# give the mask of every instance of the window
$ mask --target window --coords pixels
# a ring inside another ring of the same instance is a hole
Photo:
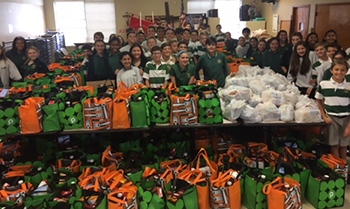
[[[102,0],[69,1],[60,1],[56,0],[54,4],[56,27],[57,29],[65,34],[66,45],[70,46],[75,44],[73,43],[93,42],[93,35],[96,31],[100,31],[104,33],[105,37],[105,42],[111,33],[116,33],[115,9],[114,5],[114,1]]]
[[[241,22],[239,18],[239,10],[242,4],[242,0],[188,0],[187,5],[187,14],[203,13],[207,13],[208,10],[213,9],[218,9],[218,15],[220,19],[220,23],[222,26],[222,32],[231,32],[232,38],[237,38],[242,35],[241,31],[246,26],[245,22]],[[215,26],[211,25],[211,29],[213,34],[217,33],[216,32]]]
[[[246,27],[246,23],[245,22],[241,22],[239,16],[240,12],[240,8],[242,5],[242,0],[216,0],[215,3],[215,9],[218,9],[218,15],[220,19],[220,23],[222,27],[222,31],[225,32],[231,32],[231,33],[232,38],[236,38],[238,39],[241,35],[242,37],[242,29]],[[211,30],[215,29],[213,25]]]

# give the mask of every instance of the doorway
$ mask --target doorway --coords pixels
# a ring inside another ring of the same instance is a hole
[[[295,32],[299,32],[303,35],[303,39],[307,38],[309,26],[310,9],[310,5],[304,5],[302,6],[295,6],[293,7],[292,20],[291,34]]]
[[[315,31],[318,35],[320,41],[322,41],[325,33],[331,29],[335,30],[337,33],[337,39],[338,43],[342,46],[344,50],[350,47],[350,41],[348,37],[349,36],[348,32],[350,29],[350,3],[337,3],[333,4],[316,4],[315,21]]]

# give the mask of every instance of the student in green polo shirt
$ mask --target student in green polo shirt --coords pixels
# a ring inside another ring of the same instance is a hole
[[[279,73],[285,76],[286,76],[287,72],[287,70],[286,68],[282,68],[282,58],[283,54],[280,52],[279,47],[279,42],[278,38],[274,37],[269,40],[269,50],[266,51],[263,56],[263,66],[268,67],[270,67],[274,72]]]
[[[120,63],[119,60],[120,51],[119,50],[121,46],[120,44],[120,40],[116,37],[115,37],[111,39],[109,43],[110,47],[108,55],[108,59],[109,65],[112,71],[112,72],[116,73],[117,71],[121,69]]]
[[[176,86],[179,87],[185,85],[189,85],[194,83],[195,79],[195,65],[189,63],[189,54],[185,51],[180,51],[177,56],[177,61],[175,65],[171,66],[170,73],[171,82]]]
[[[29,48],[28,46],[27,53],[28,59],[23,65],[23,70],[21,71],[20,72],[23,78],[24,78],[35,73],[48,73],[50,72],[46,64],[39,58],[40,54],[40,51],[34,46],[30,46]]]
[[[162,87],[166,88],[168,85],[168,80],[170,79],[169,72],[170,69],[168,64],[162,64],[161,59],[161,49],[159,46],[155,46],[151,49],[152,57],[152,61],[147,62],[144,70],[143,77],[145,81],[146,86],[153,88],[158,88]]]
[[[259,41],[258,46],[258,50],[254,52],[253,52],[252,56],[253,60],[258,66],[262,68],[263,66],[263,56],[266,50],[266,45],[267,45],[266,41],[262,39],[262,40]]]
[[[203,68],[204,78],[206,80],[216,80],[217,82],[218,87],[224,87],[225,85],[225,80],[227,75],[229,75],[229,72],[227,64],[226,57],[223,53],[218,53],[216,50],[216,39],[213,37],[211,37],[206,40],[206,45],[207,53],[199,58],[198,62],[196,66],[196,79],[199,80],[199,70]]]
[[[28,58],[26,52],[27,48],[26,41],[23,37],[19,36],[14,38],[12,45],[12,49],[6,52],[6,57],[10,59],[16,66],[19,71],[22,72],[23,70],[23,66],[26,61]]]
[[[288,38],[287,31],[283,30],[279,31],[276,37],[278,38],[280,43],[279,48],[281,52],[281,53],[285,53],[284,52],[292,49],[292,45],[288,42]]]
[[[88,73],[87,80],[90,81],[96,81],[110,79],[115,79],[115,74],[112,70],[109,64],[109,59],[108,53],[106,49],[106,45],[104,41],[102,40],[96,40],[94,46],[95,48],[93,54],[89,59]]]

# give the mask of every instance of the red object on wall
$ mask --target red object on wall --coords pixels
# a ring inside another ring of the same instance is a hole
[[[130,17],[130,22],[129,27],[134,28],[137,30],[140,26],[140,19],[136,17],[133,14],[131,18]],[[144,31],[147,31],[147,28],[151,25],[156,25],[156,23],[153,23],[149,21],[143,20],[141,20],[142,24],[142,29],[143,27]]]

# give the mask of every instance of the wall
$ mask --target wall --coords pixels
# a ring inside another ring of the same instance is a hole
[[[116,23],[117,33],[123,35],[125,38],[125,34],[119,30],[125,30],[127,27],[126,21],[123,16],[126,12],[133,13],[138,16],[141,11],[143,18],[145,15],[150,16],[153,10],[154,15],[165,15],[165,2],[169,2],[169,9],[170,15],[179,16],[180,12],[181,0],[174,0],[172,1],[166,0],[113,0],[115,1]],[[46,27],[51,30],[55,30],[56,28],[53,4],[54,0],[44,0],[44,4]],[[184,0],[185,10],[187,4],[187,0]],[[178,21],[175,24],[176,27],[178,25]]]
[[[311,5],[310,12],[309,32],[311,32],[314,27],[315,17],[315,5],[318,4],[327,3],[331,3],[350,2],[350,0],[316,0],[318,1],[312,0],[276,0],[278,1],[274,4],[270,3],[261,3],[262,5],[262,10],[261,8],[262,16],[266,19],[267,23],[267,32],[271,34],[272,35],[276,35],[276,33],[272,33],[272,24],[273,14],[278,14],[280,20],[291,20],[293,6],[310,5]]]
[[[147,15],[147,17],[151,15],[153,10],[154,15],[165,15],[165,2],[168,2],[169,6],[169,11],[170,15],[177,16],[181,15],[180,14],[181,2],[180,0],[171,0],[173,1],[167,0],[137,0],[137,3],[135,3],[135,0],[130,1],[126,0],[115,0],[115,4],[116,8],[115,7],[116,15],[117,33],[120,34],[119,30],[127,29],[127,25],[124,17],[123,16],[126,12],[131,13],[133,13],[138,16],[141,11],[143,17]],[[184,0],[184,5],[186,10],[187,3],[187,0]],[[175,27],[178,27],[178,21],[175,22]]]
[[[0,0],[0,21],[1,19],[0,28],[0,41],[11,41],[17,36],[22,36],[25,38],[35,38],[45,33],[45,26],[44,15],[43,0],[11,0],[13,1]]]

